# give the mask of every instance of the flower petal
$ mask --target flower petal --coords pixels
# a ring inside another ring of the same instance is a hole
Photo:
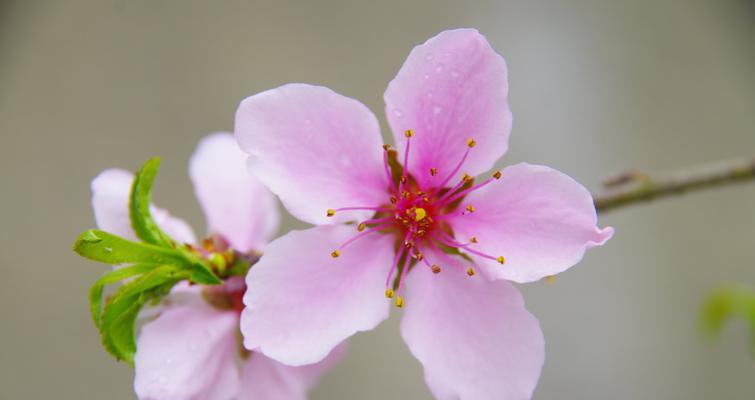
[[[292,231],[270,243],[260,261],[251,268],[246,280],[248,289],[244,297],[245,308],[241,317],[241,330],[244,336],[244,346],[251,350],[258,349],[266,355],[285,364],[296,366],[315,363],[321,360],[336,346],[354,333],[372,329],[389,315],[389,302],[383,297],[384,283],[393,255],[393,239],[388,235],[374,234],[358,240],[342,250],[340,257],[333,259],[330,254],[337,246],[356,234],[354,226],[322,226],[300,231]]]
[[[325,87],[300,84],[288,84],[250,97],[242,101],[236,114],[236,136],[243,150],[250,154],[249,169],[278,196],[289,211],[300,220],[316,224],[357,219],[370,216],[371,212],[357,212],[326,218],[326,210],[354,206],[376,206],[387,201],[387,181],[383,168],[381,138],[377,119],[365,106],[353,99],[342,96]]]
[[[246,171],[246,155],[241,151],[231,133],[216,133],[208,136],[200,141],[190,161],[189,173],[194,185],[195,193],[206,216],[209,233],[220,234],[238,251],[262,250],[264,246],[277,231],[279,222],[279,215],[274,197],[264,185]]]
[[[296,367],[287,366],[269,358],[258,352],[253,352],[250,358],[242,364],[241,381],[241,388],[237,400],[306,400],[308,391],[313,388],[320,376],[341,359],[346,346],[342,344],[335,348],[323,361],[311,365]]]
[[[480,276],[469,277],[457,268],[446,268],[437,275],[424,268],[417,268],[408,275],[405,311],[401,324],[401,333],[411,352],[424,366],[426,383],[437,399],[530,399],[537,383],[544,360],[544,340],[537,320],[526,310],[520,292],[510,283],[502,280],[489,281]]]
[[[395,78],[389,85],[384,95],[387,117],[397,143],[403,152],[405,140],[404,132],[411,128],[416,134],[412,139],[409,169],[424,187],[432,186],[429,168],[437,168],[440,179],[451,173],[467,149],[467,140],[472,136],[478,144],[471,151],[462,169],[457,174],[457,179],[465,172],[474,175],[487,171],[507,150],[512,118],[507,99],[508,92],[507,69],[505,62],[491,47],[484,36],[473,29],[460,29],[442,32],[425,43],[414,48]]]
[[[91,183],[92,197],[92,204],[96,223],[99,229],[132,240],[138,240],[131,226],[129,214],[129,198],[134,176],[131,172],[119,169],[107,169],[99,174]],[[165,210],[152,206],[151,210],[156,223],[162,229],[176,240],[185,243],[195,243],[196,239],[191,227],[184,221],[171,215]]]
[[[488,267],[486,271],[493,277],[506,279],[518,282],[529,282],[562,272],[580,261],[588,248],[604,244],[614,234],[611,227],[600,229],[596,226],[597,218],[591,195],[584,187],[565,174],[547,167],[523,163],[504,169],[500,180],[490,184],[468,195],[462,204],[472,204],[476,211],[455,217],[449,221],[459,241],[466,241],[474,235],[479,241],[472,248],[494,256],[504,256],[506,261],[503,266],[494,261],[477,257],[479,262]]]
[[[204,303],[193,303],[165,308],[158,318],[143,327],[138,339],[135,360],[135,379],[134,386],[136,393],[141,400],[226,399],[234,398],[240,387],[239,376],[235,363],[235,358],[239,349],[237,340],[238,318],[233,312],[219,311]]]

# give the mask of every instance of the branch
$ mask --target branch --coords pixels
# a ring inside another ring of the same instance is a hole
[[[696,191],[702,189],[755,180],[755,158],[748,160],[723,161],[713,164],[698,166],[690,169],[680,170],[664,177],[655,177],[639,172],[626,173],[604,183],[607,192],[603,194],[597,194],[593,195],[596,208],[600,213],[629,205],[669,196],[682,194],[689,191]]]

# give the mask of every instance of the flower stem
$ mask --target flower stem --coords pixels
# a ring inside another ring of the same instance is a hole
[[[747,160],[730,160],[679,170],[665,176],[653,176],[639,172],[632,172],[623,174],[604,183],[607,192],[593,195],[596,208],[600,213],[634,204],[645,202],[659,198],[681,194],[702,189],[746,182],[755,180],[755,158]]]

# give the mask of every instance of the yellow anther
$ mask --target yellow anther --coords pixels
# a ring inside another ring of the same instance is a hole
[[[419,222],[425,218],[427,214],[425,209],[419,207],[415,207],[417,208],[414,208],[415,217],[415,221]]]
[[[426,193],[422,191],[419,191],[415,194],[419,197],[421,197],[425,195]]]
[[[466,208],[467,211],[471,213],[475,211],[475,207],[472,205],[467,205]]]
[[[437,172],[437,168],[433,168],[435,167],[431,168],[430,167],[430,172],[431,176],[436,176],[438,171]]]
[[[475,275],[475,272],[473,268],[471,267],[469,267],[466,271],[467,275],[470,276],[470,277]]]
[[[385,151],[387,151],[392,147],[388,144],[385,144],[382,146]]]
[[[393,204],[397,203],[398,199],[393,195],[391,195],[389,201]]]
[[[473,243],[478,243],[478,238],[477,240],[476,236],[472,236],[470,239],[470,242]]]
[[[406,138],[412,138],[410,137],[414,136],[414,131],[410,129],[409,129],[404,132]]]
[[[411,194],[407,191],[403,191],[402,193],[402,197],[404,198],[408,198],[410,195]]]
[[[389,289],[387,289],[386,288],[385,293],[386,298],[391,298],[395,295],[394,294],[393,290]]]
[[[334,250],[331,254],[332,257],[335,258],[339,257],[340,255],[340,251],[338,250]]]
[[[396,303],[395,303],[397,308],[403,308],[404,304],[404,302],[403,298],[399,296],[399,297],[396,298]]]
[[[493,178],[497,179],[497,180],[501,178],[502,176],[502,175],[501,171],[496,171],[493,175],[492,174]]]
[[[505,264],[505,260],[504,256],[501,256],[497,257],[496,261],[500,264],[502,265]]]
[[[404,247],[408,250],[412,248],[413,244],[410,242],[405,242],[404,245]]]
[[[434,274],[437,274],[441,272],[441,270],[440,266],[436,265],[432,265],[431,269]]]
[[[402,184],[406,184],[407,180],[407,177],[405,176],[401,176],[400,181]]]
[[[556,277],[552,275],[549,275],[544,278],[545,282],[549,284],[553,284],[555,282],[556,278]]]
[[[431,200],[427,197],[423,197],[422,200],[424,202],[428,202]]]
[[[335,210],[333,209],[328,209],[327,212],[327,216],[330,217],[334,216],[335,214]]]
[[[417,253],[413,255],[415,259],[419,260],[417,261],[422,261],[424,258],[423,254],[421,253]]]
[[[473,138],[469,138],[466,143],[467,143],[468,147],[472,148],[476,146],[476,142]]]
[[[367,226],[363,223],[359,223],[357,227],[358,232],[362,232],[366,227]]]
[[[473,177],[469,175],[466,173],[465,173],[462,179],[463,181],[468,182],[474,179],[473,178]]]

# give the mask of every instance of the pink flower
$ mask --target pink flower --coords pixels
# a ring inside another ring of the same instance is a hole
[[[143,311],[142,317],[147,320],[150,314],[159,314],[144,325],[138,338],[135,360],[135,391],[140,399],[208,399],[212,400],[245,399],[303,399],[318,377],[335,362],[341,352],[340,347],[321,363],[305,367],[290,367],[272,360],[261,353],[247,351],[240,345],[239,316],[242,307],[241,298],[247,287],[242,277],[231,277],[220,286],[189,285],[185,282],[176,286],[160,307]],[[245,155],[240,151],[231,134],[217,133],[204,138],[199,144],[191,160],[190,173],[198,199],[207,219],[210,239],[198,246],[192,228],[183,221],[169,215],[166,211],[153,207],[153,214],[159,226],[176,240],[195,245],[196,250],[208,256],[221,253],[235,257],[255,257],[277,230],[279,217],[274,198],[266,188],[244,171]],[[135,240],[128,214],[129,194],[134,175],[127,171],[110,169],[97,176],[92,183],[94,212],[97,224],[103,230]]]
[[[289,233],[271,243],[260,262],[249,272],[241,322],[245,345],[291,366],[319,362],[337,345],[356,332],[372,329],[389,315],[389,303],[383,293],[405,309],[400,331],[411,352],[424,366],[426,383],[438,399],[518,399],[531,397],[544,361],[544,341],[537,321],[525,308],[519,291],[508,281],[529,282],[564,271],[579,262],[588,248],[605,243],[613,234],[612,228],[598,229],[591,193],[568,176],[545,166],[519,164],[491,174],[474,185],[470,178],[489,170],[507,149],[511,126],[506,64],[475,29],[447,30],[414,49],[385,93],[386,112],[404,169],[397,166],[387,146],[383,152],[377,118],[362,104],[323,87],[292,83],[245,99],[236,113],[236,136],[243,150],[250,154],[249,169],[277,195],[293,215],[318,227]]]

